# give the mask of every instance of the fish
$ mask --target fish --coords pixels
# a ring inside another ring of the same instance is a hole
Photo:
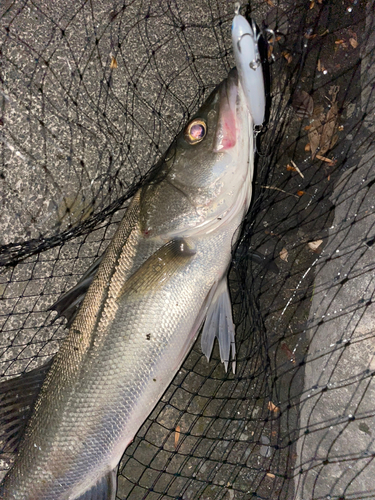
[[[124,217],[101,259],[84,278],[82,286],[67,294],[59,308],[60,314],[73,305],[69,330],[58,351],[48,367],[31,371],[0,386],[0,440],[5,451],[15,455],[13,465],[0,485],[0,499],[6,500],[115,500],[118,464],[124,452],[175,376],[201,330],[201,347],[209,360],[216,337],[225,369],[235,369],[235,333],[227,277],[232,255],[251,199],[254,158],[253,121],[236,71],[234,68],[188,122],[131,200]]]

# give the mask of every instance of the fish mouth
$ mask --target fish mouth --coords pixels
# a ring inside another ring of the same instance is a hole
[[[238,127],[236,118],[237,116],[238,94],[239,83],[237,68],[233,68],[229,73],[227,79],[223,81],[219,89],[220,95],[220,108],[218,122],[217,121],[216,137],[214,147],[214,152],[223,152],[234,147],[237,141],[237,131]]]

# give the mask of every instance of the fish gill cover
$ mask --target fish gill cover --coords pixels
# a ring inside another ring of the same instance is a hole
[[[231,269],[230,278],[238,355],[236,375],[224,371],[216,345],[210,364],[201,353],[199,339],[174,380],[125,453],[119,468],[118,499],[362,499],[375,498],[374,476],[375,472],[375,308],[374,304],[375,222],[374,116],[375,44],[374,1],[332,0],[292,1],[260,0],[241,7],[262,27],[273,29],[275,36],[263,50],[263,59],[269,61],[270,98],[269,119],[259,138],[253,201]],[[48,308],[83,275],[108,244],[133,192],[185,123],[233,65],[230,28],[235,6],[226,0],[92,1],[2,0],[0,7],[0,138],[1,157],[0,260],[0,371],[5,380],[41,365],[55,353],[66,332],[63,322]],[[250,248],[274,260],[280,269],[277,275],[251,260]],[[9,455],[0,455],[3,472],[9,467]]]

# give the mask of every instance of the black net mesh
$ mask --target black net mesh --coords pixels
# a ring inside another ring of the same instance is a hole
[[[253,201],[230,272],[238,355],[236,375],[225,373],[217,348],[209,364],[201,354],[199,339],[174,380],[125,453],[120,465],[118,498],[141,499],[360,499],[375,498],[375,404],[374,269],[375,216],[374,123],[375,42],[374,1],[356,0],[258,1],[243,6],[259,25],[275,31],[275,42],[264,48],[264,58],[269,61],[270,117],[259,139]],[[74,284],[105,249],[135,189],[190,116],[233,66],[230,28],[235,6],[226,0],[90,0],[3,0],[0,5],[0,146],[1,150],[0,277],[1,374],[7,379],[44,363],[55,353],[66,332],[63,320],[47,309]],[[250,260],[250,248],[274,259],[280,271],[276,275]]]

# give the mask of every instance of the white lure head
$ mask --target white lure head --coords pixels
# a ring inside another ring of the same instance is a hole
[[[233,50],[239,77],[240,83],[244,92],[247,104],[255,126],[261,126],[264,120],[265,106],[265,100],[264,83],[261,63],[258,48],[257,38],[256,34],[245,18],[238,13],[234,18],[232,24],[232,38]]]

